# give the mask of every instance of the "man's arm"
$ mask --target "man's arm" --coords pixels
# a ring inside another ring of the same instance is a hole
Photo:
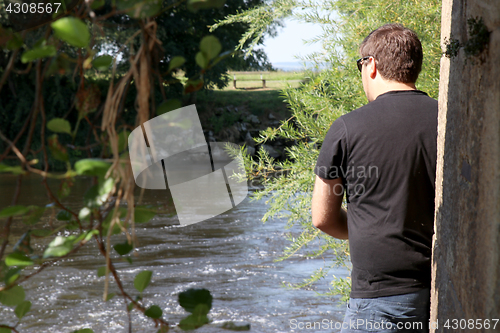
[[[340,239],[348,239],[347,216],[346,211],[341,207],[344,193],[342,179],[338,178],[331,180],[324,179],[318,176],[316,176],[315,184],[313,193],[312,204],[312,222],[314,226],[333,237]]]

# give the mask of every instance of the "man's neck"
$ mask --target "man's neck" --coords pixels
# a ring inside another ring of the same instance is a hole
[[[377,83],[373,86],[373,94],[370,95],[371,99],[370,101],[374,100],[380,95],[390,91],[411,90],[416,90],[416,88],[415,83],[404,83],[390,80],[380,79],[379,79]]]

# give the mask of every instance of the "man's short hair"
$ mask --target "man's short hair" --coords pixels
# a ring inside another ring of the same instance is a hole
[[[371,32],[360,45],[360,51],[361,57],[369,56],[373,56],[376,62],[378,71],[383,78],[404,83],[415,83],[421,70],[423,56],[422,47],[419,39],[415,32],[399,24],[386,24]]]

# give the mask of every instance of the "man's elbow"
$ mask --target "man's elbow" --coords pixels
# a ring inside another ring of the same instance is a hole
[[[328,221],[326,220],[324,216],[320,216],[319,214],[315,214],[314,210],[312,213],[312,222],[313,226],[323,231],[327,226],[328,225]]]

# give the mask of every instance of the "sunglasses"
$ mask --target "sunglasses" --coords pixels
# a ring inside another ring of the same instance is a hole
[[[357,59],[356,61],[358,69],[361,73],[362,70],[362,66],[364,61],[369,59],[369,58],[373,56],[365,56],[365,57]]]

